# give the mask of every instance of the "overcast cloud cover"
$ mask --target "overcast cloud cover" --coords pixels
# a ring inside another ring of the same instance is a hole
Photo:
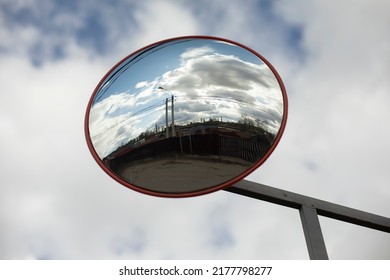
[[[384,0],[320,1],[120,1],[30,1],[0,0],[0,82],[1,90],[0,113],[0,259],[303,259],[308,257],[298,212],[293,210],[221,191],[200,197],[181,199],[164,199],[139,194],[118,184],[102,171],[89,153],[84,136],[84,115],[89,98],[99,81],[112,66],[125,56],[143,46],[168,37],[197,34],[225,37],[253,48],[270,61],[282,77],[289,97],[289,117],[284,135],[275,151],[262,167],[246,179],[390,217],[390,147],[390,80],[390,16],[390,2]],[[332,259],[390,259],[390,238],[388,234],[320,218],[329,255]]]

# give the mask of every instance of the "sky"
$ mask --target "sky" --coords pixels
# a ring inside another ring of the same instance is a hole
[[[267,1],[172,1],[56,1],[0,0],[0,83],[1,87],[0,118],[0,229],[0,259],[308,259],[299,213],[295,210],[221,191],[193,198],[171,199],[149,196],[127,189],[110,178],[95,162],[87,147],[84,132],[84,119],[88,102],[96,86],[113,65],[137,49],[163,39],[187,35],[208,35],[226,38],[244,44],[262,55],[277,69],[286,87],[289,104],[287,125],[280,143],[268,160],[245,179],[384,216],[390,217],[390,172],[390,129],[386,122],[390,119],[390,64],[389,2],[384,0],[318,1]],[[390,259],[390,238],[388,234],[324,218],[320,219],[329,257],[333,259]]]

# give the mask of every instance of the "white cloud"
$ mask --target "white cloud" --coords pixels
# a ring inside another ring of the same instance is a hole
[[[25,259],[29,258],[124,259],[193,258],[270,259],[308,258],[298,213],[294,210],[231,194],[222,191],[197,198],[173,200],[145,196],[122,187],[103,172],[94,161],[86,147],[83,128],[83,120],[88,99],[99,80],[115,62],[143,45],[172,36],[204,33],[230,38],[254,48],[271,61],[283,78],[289,95],[289,119],[284,136],[274,153],[261,168],[250,176],[252,180],[379,214],[389,216],[389,155],[390,132],[385,123],[389,118],[389,34],[388,1],[371,1],[334,2],[326,1],[280,1],[271,8],[275,20],[302,27],[302,48],[306,51],[301,62],[285,39],[284,29],[274,29],[280,22],[270,23],[258,2],[212,1],[197,2],[153,1],[135,5],[134,10],[111,4],[100,8],[106,11],[104,21],[113,50],[99,56],[86,46],[80,47],[72,33],[46,34],[43,29],[30,23],[25,26],[17,25],[1,17],[0,83],[2,87],[2,99],[0,103],[1,170],[0,185],[0,226],[3,230],[0,239],[0,258]],[[388,259],[389,236],[321,220],[330,256],[336,258]],[[29,49],[43,39],[45,46],[42,55],[45,63],[39,68],[32,66]],[[68,57],[53,62],[50,53],[55,42],[62,42]],[[219,248],[214,245],[219,232],[225,233],[233,242]],[[73,11],[75,23],[88,10],[85,5],[82,11]],[[134,17],[113,17],[120,10]],[[359,244],[352,242],[350,236],[358,236]]]
[[[201,57],[207,54],[213,53],[214,51],[211,47],[207,46],[202,47],[194,48],[185,51],[181,56],[180,56],[184,63],[188,60],[192,58],[197,59],[195,58]]]
[[[122,93],[120,94],[112,95],[101,102],[95,104],[91,109],[89,116],[89,130],[91,135],[91,139],[94,147],[99,156],[103,158],[119,147],[127,143],[128,139],[132,139],[136,137],[143,131],[142,124],[140,125],[142,115],[133,116],[129,110],[132,109],[136,101],[134,95],[127,93]]]
[[[154,1],[143,2],[141,7],[134,12],[134,16],[139,26],[137,37],[137,41],[140,47],[157,41],[172,37],[191,35],[199,32],[200,23],[199,23],[191,12],[183,3],[174,1],[168,1],[156,0]]]
[[[143,81],[138,83],[137,83],[135,87],[136,89],[146,87],[149,83],[147,81]]]

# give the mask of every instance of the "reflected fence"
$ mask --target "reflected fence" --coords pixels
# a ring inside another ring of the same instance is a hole
[[[245,161],[253,163],[259,159],[265,153],[266,147],[262,145],[257,142],[250,139],[243,139],[243,138],[220,135],[219,138],[219,157],[225,156],[237,158],[241,159]]]
[[[124,164],[130,164],[149,159],[158,159],[166,157],[176,158],[182,156],[193,156],[204,159],[209,158],[223,160],[234,160],[242,164],[249,165],[255,163],[258,159],[262,157],[269,147],[266,143],[260,143],[249,138],[243,138],[225,135],[215,134],[198,134],[194,135],[188,135],[176,137],[164,138],[148,143],[144,142],[142,145],[138,145],[131,147],[126,151],[116,156],[109,157],[104,160],[106,166],[115,171],[120,166]]]

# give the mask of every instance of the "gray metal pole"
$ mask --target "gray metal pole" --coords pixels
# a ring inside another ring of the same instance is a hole
[[[172,137],[175,137],[175,130],[174,115],[174,97],[172,94],[171,99],[171,107],[172,123]]]
[[[182,142],[182,138],[183,137],[179,136],[179,140],[181,152],[181,155],[183,155],[183,149]]]
[[[192,146],[191,134],[190,133],[189,138],[190,150],[190,154],[192,154],[193,153]]]
[[[166,138],[169,138],[168,121],[168,98],[166,98]]]
[[[320,225],[316,209],[303,204],[299,210],[302,224],[306,242],[309,254],[310,259],[315,260],[328,260],[328,256]]]

